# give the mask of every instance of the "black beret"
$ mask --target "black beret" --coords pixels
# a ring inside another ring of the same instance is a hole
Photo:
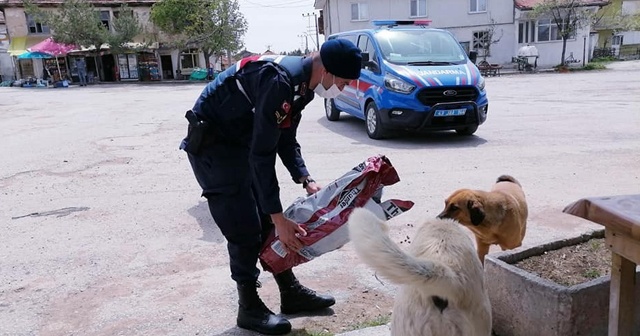
[[[360,75],[361,65],[362,60],[361,51],[350,41],[345,39],[337,38],[326,41],[323,43],[320,50],[320,54],[323,65],[328,72],[338,77],[349,79],[358,79]]]

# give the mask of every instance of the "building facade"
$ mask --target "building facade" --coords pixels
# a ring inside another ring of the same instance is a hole
[[[598,36],[598,49],[601,54],[614,56],[623,59],[640,58],[640,31],[638,31],[640,24],[640,0],[612,0],[611,5],[601,9],[597,14],[598,20],[595,26]],[[632,24],[635,23],[635,28]]]
[[[143,28],[144,32],[132,40],[123,51],[111,51],[108,45],[101,45],[98,57],[95,56],[95,46],[82,46],[57,59],[20,59],[16,57],[25,52],[32,46],[51,36],[52,32],[50,28],[36,20],[25,12],[22,0],[0,0],[0,73],[4,79],[33,78],[42,78],[50,67],[58,78],[66,78],[77,82],[77,70],[74,65],[77,58],[85,58],[89,81],[145,81],[169,79],[185,79],[196,69],[205,68],[206,64],[203,53],[197,49],[180,50],[170,47],[169,38],[160,33],[150,21],[151,6],[159,0],[89,0],[99,13],[102,22],[107,28],[112,29],[112,22],[117,15],[122,4],[126,4],[134,13]],[[32,0],[39,7],[55,10],[65,0]],[[214,69],[220,69],[220,62],[213,58],[211,64]],[[6,34],[1,33],[6,26]]]
[[[430,27],[446,29],[452,32],[466,49],[479,51],[479,58],[486,58],[489,63],[509,64],[522,46],[534,45],[539,51],[538,66],[551,67],[560,63],[562,48],[562,40],[549,17],[532,18],[531,13],[534,6],[543,0],[353,0],[349,1],[331,0],[315,0],[315,8],[322,11],[323,30],[326,36],[334,33],[356,29],[373,28],[372,20],[400,20],[427,19],[431,21]],[[567,41],[567,56],[571,55],[582,62],[583,56],[587,63],[590,53],[597,43],[597,38],[590,37],[592,26],[588,24],[580,27],[573,37]],[[596,11],[602,6],[609,4],[607,0],[583,0],[582,6],[587,10]],[[487,41],[491,36],[490,47],[486,49]]]
[[[13,65],[12,60],[8,53],[10,41],[5,20],[4,15],[2,11],[0,11],[0,82],[6,79],[12,78],[13,69]]]

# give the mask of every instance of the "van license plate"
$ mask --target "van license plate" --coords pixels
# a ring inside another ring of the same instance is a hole
[[[466,114],[466,109],[453,109],[451,110],[436,110],[434,114],[435,117],[442,117],[457,116],[461,116]]]

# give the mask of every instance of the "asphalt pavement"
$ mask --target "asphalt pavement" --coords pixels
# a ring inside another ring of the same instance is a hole
[[[186,131],[185,111],[190,108],[203,87],[203,83],[180,85],[105,85],[51,89],[0,88],[0,278],[0,335],[252,335],[235,327],[236,295],[229,273],[225,241],[209,215],[184,153],[177,148]],[[321,100],[317,99],[306,109],[298,136],[307,164],[316,180],[325,185],[371,155],[387,154],[402,180],[386,189],[383,197],[413,200],[416,207],[391,221],[391,236],[398,241],[414,232],[416,224],[441,212],[445,197],[458,188],[489,189],[499,174],[511,174],[523,184],[530,211],[525,247],[601,228],[597,225],[562,213],[564,206],[583,197],[639,193],[640,187],[640,61],[617,62],[605,71],[527,74],[487,78],[486,86],[490,100],[489,117],[473,137],[460,137],[452,132],[398,137],[380,142],[367,138],[363,122],[343,114],[339,122],[326,121]],[[304,284],[337,297],[334,315],[348,314],[353,307],[342,304],[365,290],[393,295],[394,287],[381,284],[348,245],[295,269]],[[285,207],[304,192],[299,185],[293,184],[281,163],[277,165]],[[269,306],[278,309],[277,291],[271,276],[263,272],[261,294]],[[328,323],[323,317],[293,317],[294,328],[309,324],[310,320]]]

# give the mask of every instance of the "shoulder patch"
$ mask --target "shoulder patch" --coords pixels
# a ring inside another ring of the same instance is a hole
[[[275,112],[276,121],[280,128],[286,128],[290,126],[290,118],[289,113],[291,109],[291,104],[287,101],[286,100],[282,103],[281,107],[277,110]]]
[[[306,95],[307,87],[307,83],[305,82],[303,82],[300,84],[299,95],[304,96]]]
[[[289,112],[291,107],[290,103],[285,100],[282,105],[281,107],[283,111],[285,114],[289,114]]]

